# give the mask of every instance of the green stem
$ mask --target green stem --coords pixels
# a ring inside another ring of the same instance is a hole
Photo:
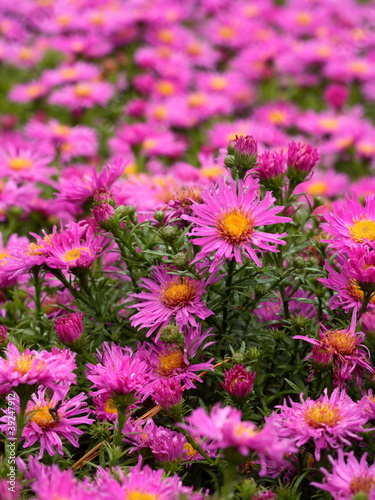
[[[229,260],[228,269],[228,274],[226,280],[225,293],[226,291],[226,297],[223,303],[223,308],[222,331],[222,336],[225,336],[227,328],[228,318],[228,310],[231,296],[231,292],[230,288],[232,284],[234,270],[235,270],[236,263],[235,259]]]
[[[127,415],[126,415],[125,411],[118,411],[118,424],[117,429],[114,435],[114,439],[113,442],[114,446],[120,446],[122,441],[122,432],[127,419]]]
[[[42,307],[41,300],[42,286],[43,280],[39,277],[40,266],[36,266],[32,269],[33,275],[33,282],[35,293],[35,315],[36,319],[39,329],[41,335],[43,336],[44,332],[44,325],[42,319]]]

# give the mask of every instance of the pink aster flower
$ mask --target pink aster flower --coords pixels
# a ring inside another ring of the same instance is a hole
[[[93,196],[94,192],[104,187],[108,188],[112,186],[115,182],[123,173],[127,164],[127,159],[118,157],[104,166],[101,172],[99,172],[95,169],[91,169],[82,175],[77,170],[77,174],[67,177],[61,177],[59,183],[59,192],[58,197],[63,200],[82,203],[92,196]]]
[[[366,282],[366,279],[370,279],[373,274],[373,267],[371,264],[367,269],[358,267],[358,262],[351,262],[347,255],[339,255],[337,258],[337,264],[340,272],[338,272],[326,262],[325,266],[328,272],[328,278],[319,278],[318,280],[327,287],[337,292],[329,301],[329,305],[333,309],[341,307],[346,311],[353,309],[358,312],[361,308],[365,298],[365,292],[371,292],[368,308],[374,308],[375,298],[374,281]],[[367,249],[354,250],[355,254],[359,252],[362,256],[367,253]],[[363,265],[365,266],[364,260],[372,261],[374,259],[369,251],[367,259],[363,258]],[[365,280],[361,282],[358,278]],[[352,250],[349,255],[353,254]]]
[[[287,234],[268,233],[255,229],[260,226],[289,222],[293,220],[288,217],[282,217],[275,215],[284,209],[278,206],[270,208],[275,199],[270,192],[266,193],[265,198],[261,201],[258,193],[259,181],[248,178],[245,184],[241,181],[238,182],[238,189],[235,181],[220,179],[216,185],[211,184],[207,190],[202,192],[203,203],[191,205],[195,216],[182,215],[182,218],[195,224],[190,235],[196,237],[191,240],[193,244],[203,247],[194,260],[193,264],[215,251],[215,256],[210,268],[211,273],[222,259],[227,258],[231,260],[235,258],[236,262],[242,263],[241,252],[251,259],[261,268],[262,264],[252,245],[266,251],[277,252],[277,248],[269,243],[280,244],[287,244],[279,238]]]
[[[173,379],[163,379],[163,378],[154,383],[152,389],[152,397],[155,403],[163,407],[164,408],[168,408],[176,405],[181,402],[184,389],[181,385],[181,382],[172,378]]]
[[[114,94],[114,88],[110,83],[103,81],[83,81],[71,86],[65,86],[64,88],[54,91],[49,98],[49,102],[52,104],[56,104],[72,110],[80,110],[86,108],[91,108],[95,106],[103,106],[107,104]]]
[[[242,412],[229,406],[221,408],[219,403],[214,406],[209,414],[202,408],[195,409],[190,416],[185,419],[189,424],[179,424],[182,428],[186,429],[193,438],[198,438],[205,437],[210,441],[207,444],[208,449],[216,450],[224,448],[236,448],[241,454],[245,456],[249,455],[251,451],[256,451],[261,455],[266,455],[272,458],[280,459],[286,451],[294,451],[294,447],[290,445],[289,439],[279,439],[275,432],[272,422],[266,424],[262,430],[258,430],[255,424],[251,422],[241,420]]]
[[[63,401],[56,396],[54,396],[50,399],[45,396],[46,388],[33,394],[27,406],[26,413],[29,419],[23,431],[22,435],[23,447],[28,448],[32,446],[36,443],[40,444],[39,458],[42,457],[45,451],[52,457],[57,452],[63,456],[63,447],[62,438],[67,440],[75,447],[79,446],[77,438],[84,432],[75,426],[83,424],[91,424],[95,420],[88,418],[89,409],[86,402],[87,397],[83,392],[74,397]],[[2,431],[6,433],[8,425],[7,415],[0,419],[3,423],[2,427]]]
[[[353,498],[363,496],[363,498],[375,499],[375,464],[369,465],[367,459],[367,453],[363,454],[359,462],[353,452],[345,453],[339,448],[337,460],[330,456],[328,458],[332,466],[331,472],[322,467],[321,470],[324,475],[323,483],[311,483],[311,485],[317,487],[330,493],[334,500],[352,500]]]
[[[354,195],[352,199],[346,194],[345,201],[336,203],[333,212],[325,214],[326,223],[321,224],[321,228],[330,235],[330,239],[328,240],[329,246],[341,250],[346,250],[359,244],[372,245],[375,240],[375,193],[365,197],[365,206],[362,205]]]
[[[167,344],[157,339],[154,343],[144,343],[139,347],[137,355],[148,364],[148,371],[151,381],[147,391],[151,396],[153,393],[154,385],[159,383],[160,380],[172,380],[183,383],[186,390],[195,387],[194,381],[201,381],[202,379],[195,373],[205,370],[213,370],[212,358],[206,362],[202,362],[198,359],[195,359],[198,351],[203,350],[214,342],[205,342],[212,334],[210,329],[202,334],[200,325],[196,328],[189,328],[188,332],[185,337],[183,348],[175,344]]]
[[[86,268],[92,265],[96,258],[101,254],[104,243],[103,238],[95,235],[91,227],[84,221],[80,223],[71,223],[66,229],[62,230],[58,234],[56,226],[54,226],[52,235],[47,236],[45,247],[46,264],[52,268],[69,270],[73,268],[80,267]]]
[[[11,387],[17,387],[23,384],[32,385],[36,384],[44,387],[48,387],[55,391],[57,395],[64,394],[64,386],[69,385],[75,382],[76,376],[72,371],[76,369],[75,356],[69,349],[61,350],[53,348],[51,353],[44,350],[38,351],[26,349],[21,354],[13,343],[9,343],[5,352],[5,359],[0,358],[0,388],[5,385],[11,384]]]
[[[37,496],[38,500],[49,500],[52,498],[70,498],[76,500],[85,500],[91,496],[96,495],[94,488],[89,485],[89,480],[85,479],[81,481],[74,477],[72,469],[61,471],[57,465],[48,466],[38,463],[33,463],[29,458],[29,469],[25,474],[28,480],[31,480],[31,488]]]
[[[340,391],[336,387],[329,398],[326,388],[322,397],[315,401],[309,398],[303,400],[303,393],[300,397],[301,403],[290,401],[290,406],[285,402],[280,408],[280,413],[273,412],[270,417],[266,418],[267,422],[272,422],[280,438],[291,438],[299,448],[309,441],[315,446],[315,457],[319,462],[322,449],[339,448],[343,445],[351,446],[351,440],[361,440],[359,433],[367,431],[364,427],[369,418],[364,415],[362,406],[352,401],[345,391]]]
[[[324,365],[332,365],[333,371],[333,379],[334,383],[339,389],[343,389],[351,380],[353,375],[355,375],[357,386],[361,387],[363,377],[366,371],[373,374],[374,370],[370,363],[370,354],[366,346],[362,345],[365,335],[361,332],[355,332],[355,322],[350,329],[342,330],[329,330],[325,329],[319,333],[319,339],[315,339],[307,336],[296,336],[292,338],[306,341],[313,345],[312,353],[305,358],[311,360],[315,368],[319,367],[322,359],[326,359]],[[310,378],[315,372],[314,367]]]
[[[195,316],[203,320],[214,313],[206,307],[202,299],[207,284],[213,281],[211,278],[198,280],[187,277],[177,276],[173,274],[169,274],[168,271],[174,272],[176,269],[162,265],[153,268],[151,279],[143,278],[141,286],[149,291],[131,295],[129,296],[140,301],[129,308],[135,308],[139,311],[131,318],[131,325],[134,327],[145,328],[150,328],[146,336],[150,336],[154,331],[168,325],[173,318],[177,325],[184,327],[189,325],[198,326]]]
[[[46,183],[51,183],[50,177],[57,171],[50,166],[53,156],[51,147],[44,143],[35,144],[17,136],[5,138],[0,148],[0,175],[7,176],[16,180],[25,180],[36,181]]]
[[[149,368],[146,362],[142,360],[138,353],[134,354],[131,348],[123,348],[114,344],[105,343],[102,350],[97,352],[98,364],[93,364],[89,363],[87,366],[86,376],[93,384],[95,391],[90,393],[95,396],[103,394],[112,397],[116,395],[125,395],[132,394],[138,396],[144,393],[144,391],[150,380]]]
[[[184,487],[178,475],[172,475],[165,478],[163,469],[153,470],[147,465],[142,468],[140,457],[137,465],[129,469],[128,475],[125,475],[122,469],[116,468],[112,471],[100,469],[97,475],[96,482],[98,492],[96,498],[99,500],[122,500],[125,498],[154,498],[160,500],[178,500],[182,497],[192,500],[203,500],[204,496],[193,491],[192,487]]]

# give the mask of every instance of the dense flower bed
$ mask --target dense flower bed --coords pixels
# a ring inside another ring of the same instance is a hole
[[[374,439],[375,403],[375,173],[375,3],[350,0],[188,0],[0,0],[0,319],[0,396],[1,400],[0,499],[71,500],[211,500],[375,499]]]

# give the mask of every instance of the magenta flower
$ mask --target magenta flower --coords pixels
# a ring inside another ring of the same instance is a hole
[[[187,487],[183,485],[178,475],[172,475],[165,478],[163,469],[153,470],[147,465],[142,468],[140,457],[137,465],[129,469],[128,475],[125,475],[122,469],[116,468],[112,471],[100,469],[97,475],[97,490],[96,499],[101,500],[128,499],[173,500],[178,500],[183,497],[192,500],[203,500],[203,496],[193,491],[192,487]]]
[[[235,397],[239,397],[243,398],[247,396],[251,391],[253,387],[256,374],[250,371],[246,371],[244,365],[235,365],[228,370],[224,372],[225,377],[225,381],[222,385],[225,391],[231,395]]]
[[[375,498],[375,464],[369,465],[367,461],[367,453],[364,453],[359,461],[358,461],[353,452],[345,453],[339,448],[337,460],[330,456],[328,457],[332,467],[331,473],[324,468],[320,468],[324,475],[324,479],[322,484],[318,483],[311,483],[311,485],[329,492],[332,496],[334,500],[352,500],[358,493],[358,498],[361,497],[371,499]]]
[[[74,477],[72,469],[61,471],[57,465],[47,466],[33,461],[29,457],[29,469],[25,474],[26,478],[31,481],[31,487],[39,500],[46,500],[54,498],[62,498],[78,500],[84,500],[96,493],[93,488],[89,485],[89,480],[85,479],[81,481]]]
[[[58,234],[56,226],[54,226],[52,235],[47,236],[45,248],[46,252],[46,262],[49,267],[54,268],[68,270],[78,267],[86,268],[92,265],[96,258],[101,254],[104,241],[102,237],[95,235],[91,227],[84,221],[78,223],[72,223]]]
[[[83,325],[82,320],[85,313],[73,312],[75,313],[70,313],[64,316],[58,317],[55,321],[55,329],[56,333],[60,340],[64,343],[72,343],[79,339],[83,332]]]
[[[126,395],[130,394],[138,396],[143,393],[150,379],[149,368],[147,364],[140,357],[137,352],[135,355],[130,347],[123,348],[114,344],[105,343],[101,352],[97,351],[98,364],[87,364],[86,376],[93,384],[93,390],[90,394],[96,396],[103,394],[112,397],[116,395]]]
[[[213,370],[213,358],[206,362],[195,362],[194,360],[199,350],[203,350],[214,342],[206,342],[207,338],[213,335],[210,329],[202,334],[200,324],[198,328],[190,328],[186,334],[183,349],[179,346],[175,344],[169,344],[156,340],[153,344],[145,342],[141,345],[136,354],[147,363],[151,382],[146,391],[148,394],[153,395],[154,384],[161,380],[172,380],[183,383],[186,389],[195,388],[194,380],[200,382],[203,380],[195,373],[208,370]]]
[[[190,416],[185,419],[188,424],[179,424],[182,428],[186,429],[193,438],[200,438],[205,437],[209,440],[206,442],[208,449],[215,450],[234,447],[244,456],[248,456],[252,450],[256,451],[261,455],[266,455],[275,459],[281,459],[284,453],[294,451],[294,447],[290,443],[290,439],[279,439],[276,433],[272,422],[266,424],[262,430],[258,430],[255,424],[251,422],[241,420],[242,412],[229,406],[221,408],[220,404],[216,404],[208,415],[202,407],[194,410]]]
[[[287,163],[286,154],[282,150],[273,152],[266,151],[259,155],[257,163],[257,167],[254,171],[255,176],[262,180],[266,180],[281,178],[281,180],[286,172],[287,167]]]
[[[321,339],[316,339],[305,336],[294,336],[293,338],[307,341],[314,346],[311,354],[304,359],[312,359],[313,365],[318,366],[323,364],[332,365],[333,371],[333,382],[339,389],[343,389],[351,380],[355,374],[357,386],[361,388],[363,376],[367,370],[371,375],[375,372],[371,365],[370,360],[370,354],[366,346],[362,344],[365,337],[363,333],[354,331],[355,325],[353,327],[347,330],[331,330],[321,331],[319,335]],[[327,363],[321,363],[323,359]]]
[[[54,91],[49,98],[49,102],[52,104],[56,104],[67,108],[71,110],[81,110],[87,108],[91,108],[95,106],[103,106],[109,102],[114,93],[114,88],[110,83],[103,81],[82,81],[70,86],[70,84],[60,89]]]
[[[61,400],[55,395],[51,400],[45,396],[46,388],[33,394],[27,406],[26,414],[29,418],[22,434],[23,447],[26,448],[33,446],[36,442],[40,445],[39,458],[42,457],[45,451],[52,457],[57,451],[60,455],[64,455],[63,448],[62,438],[70,442],[73,446],[78,447],[78,436],[82,435],[83,431],[75,427],[82,424],[91,424],[95,420],[88,418],[89,409],[86,402],[87,397],[83,392],[72,398],[65,401]],[[0,419],[4,423],[1,427],[3,432],[7,433],[8,421],[7,415]]]
[[[256,159],[257,153],[257,143],[255,139],[251,136],[248,135],[244,136],[240,135],[239,138],[236,134],[236,138],[233,142],[233,146],[235,150],[239,153],[255,157]]]
[[[280,408],[280,413],[273,412],[270,417],[266,417],[266,422],[272,422],[280,438],[292,439],[299,448],[309,441],[315,446],[315,459],[320,461],[321,450],[332,448],[336,449],[343,445],[351,446],[351,439],[361,440],[359,433],[367,431],[364,427],[369,418],[364,414],[362,406],[352,401],[345,391],[340,391],[336,387],[329,398],[326,388],[322,397],[315,401],[309,398],[304,401],[302,393],[299,404],[290,400],[290,407],[285,402]]]
[[[265,198],[261,201],[258,193],[259,181],[247,177],[246,182],[238,181],[238,190],[234,180],[228,180],[220,179],[216,185],[212,184],[202,194],[203,203],[191,205],[195,216],[182,215],[182,218],[195,224],[190,234],[196,238],[191,239],[192,243],[203,247],[192,263],[194,263],[215,252],[215,256],[210,268],[211,273],[224,258],[231,259],[235,258],[236,262],[242,264],[242,252],[261,268],[262,264],[253,246],[265,251],[278,252],[277,248],[269,244],[287,244],[279,238],[287,234],[268,233],[255,229],[260,226],[289,222],[293,220],[288,217],[282,217],[275,215],[282,211],[283,207],[277,207],[270,208],[275,199],[270,192],[266,193]]]
[[[322,229],[330,235],[330,239],[326,241],[330,246],[339,250],[347,250],[360,244],[372,246],[375,239],[375,193],[365,197],[365,206],[361,205],[356,196],[351,198],[346,194],[345,201],[336,203],[333,212],[325,214],[326,223],[321,224]]]
[[[131,308],[135,308],[139,311],[131,318],[131,325],[134,327],[145,328],[149,329],[147,336],[150,336],[154,331],[167,325],[173,320],[180,326],[185,327],[189,325],[198,326],[195,316],[203,320],[214,313],[206,307],[202,299],[206,285],[212,282],[212,278],[199,280],[168,274],[176,269],[162,265],[153,268],[152,275],[152,279],[142,278],[142,287],[150,291],[129,295],[135,299],[140,299],[139,303],[128,306]]]
[[[43,387],[48,387],[56,392],[57,395],[64,394],[65,388],[63,387],[75,382],[76,376],[72,371],[76,369],[75,356],[69,349],[61,350],[53,348],[51,353],[44,350],[39,352],[27,349],[21,354],[13,343],[9,343],[5,352],[5,359],[0,358],[0,387],[11,385],[13,388],[23,384],[32,385],[36,384]]]
[[[287,157],[288,176],[300,174],[300,182],[311,172],[313,168],[319,160],[319,154],[316,148],[314,148],[309,145],[298,143],[293,141],[288,144]]]
[[[168,379],[160,378],[152,387],[152,397],[156,404],[166,408],[177,405],[181,402],[184,389],[181,385],[181,382],[172,378],[173,379]]]
[[[319,278],[318,280],[327,287],[337,292],[329,301],[329,305],[332,309],[336,309],[338,307],[342,307],[346,312],[351,309],[357,312],[361,309],[365,296],[361,284],[353,277],[359,273],[354,274],[350,264],[345,255],[339,255],[337,259],[340,272],[335,271],[327,262],[326,267],[328,274],[328,278]],[[373,292],[370,299],[368,307],[373,309],[375,301],[375,292]]]

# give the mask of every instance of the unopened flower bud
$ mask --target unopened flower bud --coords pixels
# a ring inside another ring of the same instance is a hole
[[[156,210],[153,215],[154,219],[160,223],[161,225],[164,221],[165,217],[165,212],[160,210]]]
[[[111,190],[107,187],[101,187],[95,191],[93,196],[94,200],[94,203],[97,205],[104,203],[108,203],[112,205],[116,204],[115,203]]]
[[[99,227],[103,229],[110,230],[115,225],[117,227],[119,222],[114,209],[110,204],[106,203],[102,203],[102,204],[95,206],[92,210],[95,220]]]
[[[74,312],[60,317],[55,320],[55,331],[62,343],[69,344],[73,343],[80,338],[83,332],[83,319],[84,313]]]
[[[232,396],[242,398],[246,397],[251,391],[253,387],[256,374],[250,371],[247,372],[244,365],[235,365],[230,369],[225,372],[225,380],[222,385],[224,389]]]
[[[3,344],[5,344],[7,337],[7,326],[2,324],[0,326],[0,345]]]
[[[186,253],[179,252],[181,253],[177,253],[172,259],[172,262],[175,267],[180,270],[185,270],[188,264],[188,257]]]
[[[180,332],[178,326],[171,324],[169,324],[161,329],[160,340],[168,344],[175,344],[179,346],[183,346],[184,344],[184,337],[183,333]]]
[[[179,230],[178,226],[165,226],[160,229],[159,233],[164,242],[171,243],[177,238],[179,231]]]
[[[319,154],[317,149],[309,145],[298,143],[293,141],[288,144],[287,159],[287,175],[290,180],[296,184],[303,182],[310,173],[318,161],[319,159]]]
[[[325,371],[331,368],[333,363],[333,354],[327,350],[324,346],[318,345],[314,345],[312,349],[311,356],[311,360],[313,368],[320,371]]]
[[[116,215],[120,218],[125,217],[133,217],[136,211],[136,209],[134,206],[130,205],[125,205],[127,206],[121,205],[120,205],[116,207],[115,211]]]
[[[252,169],[257,162],[257,143],[252,136],[236,136],[236,138],[228,149],[229,154],[225,160],[225,165],[232,170],[236,170],[240,178],[243,178],[248,170]]]
[[[161,379],[152,387],[153,390],[152,397],[156,404],[158,404],[164,408],[169,408],[177,405],[182,401],[183,388],[181,385],[180,381],[173,379]]]

